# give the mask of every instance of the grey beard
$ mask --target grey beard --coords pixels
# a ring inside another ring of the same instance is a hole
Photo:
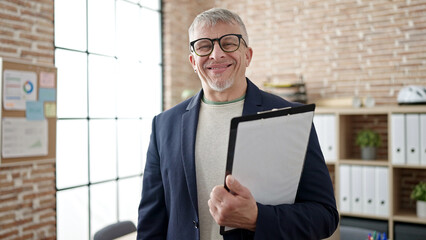
[[[234,81],[232,79],[228,79],[228,80],[219,84],[211,82],[212,81],[207,81],[211,89],[218,92],[222,92],[227,89],[231,87]]]

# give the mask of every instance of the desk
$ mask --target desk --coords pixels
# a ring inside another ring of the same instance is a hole
[[[130,233],[121,237],[114,239],[117,240],[136,240],[137,233],[136,231],[131,233]]]

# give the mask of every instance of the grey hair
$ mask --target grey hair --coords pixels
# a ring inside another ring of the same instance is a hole
[[[241,27],[243,37],[247,45],[249,44],[248,34],[245,26],[242,20],[237,14],[226,9],[218,8],[212,8],[197,15],[188,30],[190,40],[193,35],[196,28],[200,26],[214,26],[218,23],[236,23]]]

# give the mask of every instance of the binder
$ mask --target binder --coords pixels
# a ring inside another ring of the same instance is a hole
[[[426,114],[421,114],[420,117],[420,137],[421,135],[420,144],[420,164],[422,165],[426,165]]]
[[[375,170],[375,185],[376,189],[375,193],[376,205],[376,215],[381,216],[388,216],[389,214],[389,187],[388,168],[384,167],[376,167]]]
[[[313,119],[313,121],[316,131],[317,135],[321,150],[323,154],[324,158],[326,162],[328,161],[326,155],[325,148],[326,144],[325,137],[325,128],[324,123],[325,125],[324,116],[326,115],[322,114],[316,114]]]
[[[391,149],[392,163],[394,164],[398,164],[402,165],[405,164],[405,119],[404,114],[392,114],[391,117]]]
[[[335,162],[337,158],[336,145],[336,118],[335,116],[330,114],[331,115],[324,115],[324,119],[325,135],[325,150],[326,160],[330,162]]]
[[[351,166],[349,165],[340,165],[340,172],[339,193],[339,197],[340,211],[343,212],[347,212],[347,213],[351,212],[351,200],[350,202],[351,196]]]
[[[262,204],[269,205],[289,204],[294,203],[302,171],[313,120],[315,105],[311,104],[297,107],[281,109],[263,112],[258,114],[232,118],[231,123],[225,177],[231,174],[243,185],[249,189],[256,201]],[[220,233],[223,234],[233,228],[221,226]],[[225,181],[225,189],[229,190]]]
[[[337,158],[336,145],[336,119],[334,115],[330,114],[323,114],[319,115],[315,115],[314,120],[314,124],[317,131],[318,139],[320,144],[321,150],[324,156],[326,162],[335,162]]]
[[[366,214],[371,215],[375,215],[375,209],[376,205],[375,200],[375,167],[371,166],[363,166],[363,176],[362,180],[363,198],[363,213]]]
[[[420,161],[420,154],[419,150],[420,146],[420,137],[419,133],[420,129],[420,125],[419,114],[406,114],[406,160],[408,165],[419,165]]]
[[[351,197],[351,207],[352,213],[363,213],[363,205],[364,199],[363,201],[362,182],[362,176],[363,172],[362,170],[363,166],[354,165],[352,166],[351,167],[351,188],[352,192]]]

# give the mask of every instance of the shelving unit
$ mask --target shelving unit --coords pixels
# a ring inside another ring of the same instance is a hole
[[[305,103],[307,102],[307,97],[305,83],[303,82],[303,78],[301,77],[299,81],[290,83],[276,82],[266,82],[263,84],[265,88],[265,91],[269,92],[282,97],[288,100],[296,102]]]
[[[426,219],[418,218],[415,212],[415,201],[412,201],[409,196],[412,188],[417,182],[421,180],[426,181],[426,165],[416,165],[392,164],[392,131],[391,120],[392,114],[426,114],[426,106],[416,105],[418,106],[384,106],[369,108],[345,108],[317,107],[315,113],[315,117],[325,115],[330,116],[334,116],[335,120],[334,129],[328,129],[334,131],[335,147],[336,148],[335,159],[326,159],[326,161],[334,187],[339,210],[341,217],[353,217],[365,219],[379,220],[387,222],[389,236],[394,239],[394,229],[395,223],[409,223],[425,225],[426,229]],[[339,193],[340,195],[340,165],[359,166],[369,166],[387,168],[388,172],[388,188],[389,212],[388,216],[379,216],[375,214],[365,214],[340,211]],[[379,132],[383,144],[378,148],[376,160],[362,160],[360,156],[360,151],[359,147],[355,145],[355,138],[358,131],[365,128],[372,128]],[[317,126],[317,130],[321,145],[324,138],[321,134],[325,130],[318,130]]]

